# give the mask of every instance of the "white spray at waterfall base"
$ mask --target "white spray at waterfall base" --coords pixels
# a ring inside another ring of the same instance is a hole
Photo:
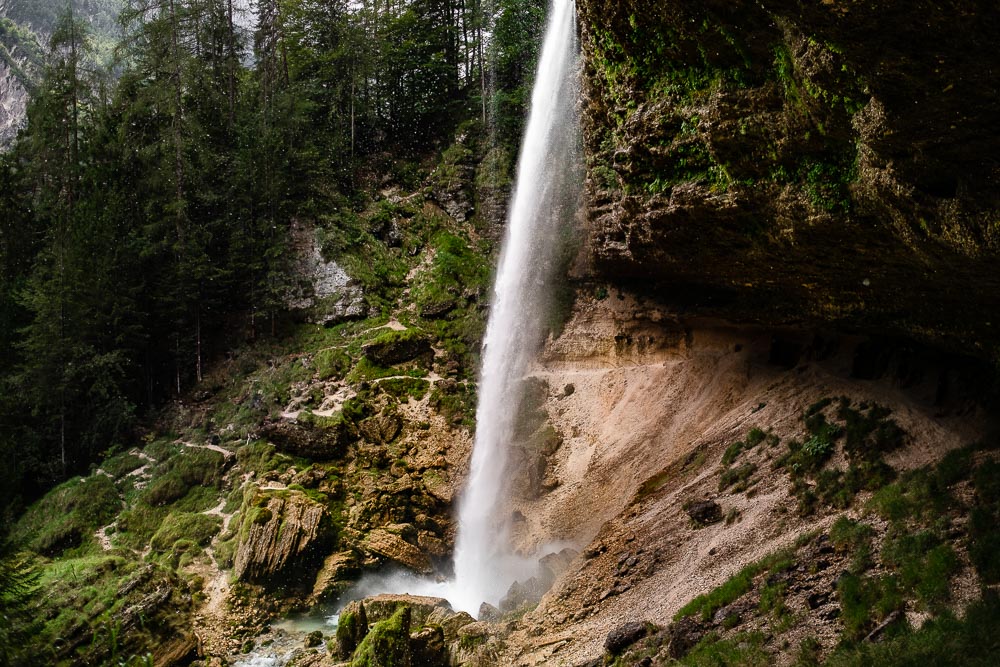
[[[566,234],[574,215],[580,189],[581,148],[577,109],[578,69],[575,0],[553,0],[534,84],[529,116],[518,164],[517,176],[498,268],[484,344],[472,461],[459,508],[454,580],[442,582],[390,573],[366,576],[344,599],[352,599],[378,593],[404,593],[445,597],[455,609],[477,615],[482,601],[496,605],[515,581],[524,581],[537,574],[539,553],[527,557],[515,553],[509,540],[508,480],[520,471],[510,470],[508,453],[515,434],[525,373],[542,346],[548,327],[548,313]]]

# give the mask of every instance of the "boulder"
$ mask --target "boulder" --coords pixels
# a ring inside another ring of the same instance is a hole
[[[361,601],[349,603],[344,609],[344,613],[358,613],[358,606],[363,606],[369,623],[376,623],[391,618],[400,608],[405,607],[409,608],[412,621],[415,627],[419,627],[428,624],[428,619],[431,615],[436,613],[440,616],[455,613],[446,599],[429,596],[422,596],[387,594],[376,596],[368,597]]]
[[[375,623],[354,652],[352,665],[368,667],[411,667],[413,663],[410,641],[411,613],[410,606],[400,606],[390,618]]]
[[[275,584],[301,587],[311,585],[322,563],[325,550],[332,541],[333,531],[326,508],[299,490],[258,491],[249,501],[244,503],[233,572],[236,579],[266,585]]]
[[[333,594],[339,593],[338,584],[352,579],[360,574],[356,553],[352,551],[344,551],[331,554],[326,557],[315,580],[309,602],[313,604]]]
[[[500,620],[503,616],[503,612],[495,606],[485,601],[481,603],[478,613],[478,620],[485,622],[495,622]]]
[[[669,646],[668,651],[671,657],[678,659],[682,658],[706,635],[706,630],[702,624],[692,617],[688,616],[679,620],[670,626],[667,632],[669,639]]]
[[[341,612],[338,621],[336,640],[338,651],[341,658],[345,660],[350,659],[354,652],[367,634],[369,626],[366,610],[362,601],[349,603]]]
[[[476,622],[476,619],[464,611],[455,612],[445,607],[436,607],[426,619],[425,624],[429,626],[434,625],[438,626],[443,630],[445,642],[449,644],[457,641],[459,630],[466,625]]]
[[[615,656],[620,654],[626,649],[644,637],[648,634],[648,629],[647,624],[639,621],[632,621],[621,625],[609,632],[605,641],[604,648],[610,655]]]
[[[389,366],[411,360],[422,355],[432,352],[429,338],[424,335],[409,330],[401,332],[391,330],[362,346],[362,350],[365,356],[374,363],[380,366]]]
[[[258,431],[257,436],[274,444],[280,451],[315,460],[331,460],[341,458],[346,452],[347,446],[356,439],[357,435],[353,427],[348,421],[341,419],[324,419],[314,424],[303,421],[295,422],[284,420],[266,421]]]
[[[448,654],[443,629],[438,626],[427,626],[410,636],[410,649],[413,665],[423,667],[448,667]]]
[[[708,500],[691,503],[685,510],[691,519],[697,524],[703,526],[715,523],[722,520],[722,511],[720,506],[714,501]]]
[[[408,543],[399,536],[382,529],[377,529],[370,532],[364,544],[365,547],[369,552],[400,564],[416,572],[423,574],[429,574],[433,571],[428,556],[417,547]]]

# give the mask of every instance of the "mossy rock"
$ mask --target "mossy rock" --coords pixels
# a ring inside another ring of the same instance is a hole
[[[410,667],[412,660],[410,641],[411,610],[407,605],[399,608],[393,616],[374,625],[354,653],[350,667]]]
[[[424,333],[414,329],[409,329],[402,331],[388,329],[375,338],[362,346],[363,353],[369,360],[380,366],[389,366],[411,360],[431,352],[430,340]]]

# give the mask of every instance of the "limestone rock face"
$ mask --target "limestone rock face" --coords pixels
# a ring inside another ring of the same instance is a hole
[[[299,284],[286,297],[288,307],[305,315],[305,320],[331,327],[349,320],[362,319],[367,316],[368,309],[361,286],[335,261],[327,261],[316,238],[316,231],[310,226],[294,221],[291,229],[292,243],[296,259],[293,268]]]
[[[401,537],[382,529],[377,529],[370,532],[364,545],[369,552],[400,564],[418,573],[428,574],[432,572],[431,562],[426,554],[417,547],[407,542]]]
[[[273,586],[308,586],[314,582],[316,573],[323,561],[324,550],[331,542],[332,530],[326,508],[300,491],[260,491],[251,502],[244,504],[243,516],[234,564],[235,579]]]
[[[910,0],[874,2],[817,2],[702,0],[580,0],[579,10],[584,56],[584,128],[588,167],[587,190],[588,242],[581,273],[617,284],[627,283],[688,311],[768,324],[827,323],[869,333],[904,335],[984,356],[994,356],[1000,347],[1000,329],[983,314],[1000,309],[1000,275],[995,270],[999,252],[1000,173],[993,158],[1000,150],[994,119],[1000,116],[1000,70],[994,45],[1000,41],[1000,23],[986,5]]]

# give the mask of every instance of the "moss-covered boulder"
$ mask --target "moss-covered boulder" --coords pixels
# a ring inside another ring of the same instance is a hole
[[[310,590],[334,537],[334,530],[326,507],[300,490],[264,490],[249,494],[243,505],[233,572],[236,579],[264,585],[276,589],[295,589]]]
[[[361,600],[348,605],[339,615],[336,637],[337,649],[342,659],[349,660],[368,633],[369,624],[365,607]]]
[[[400,331],[393,329],[387,329],[375,338],[362,346],[362,350],[366,358],[380,366],[389,366],[411,360],[431,352],[430,339],[422,332],[412,329]]]
[[[297,421],[279,420],[265,422],[258,431],[258,436],[272,443],[281,451],[314,460],[333,460],[341,458],[346,452],[348,445],[357,439],[357,432],[352,422],[339,414],[329,418],[315,416],[310,413],[303,413]]]
[[[410,642],[411,610],[409,606],[402,606],[390,618],[376,623],[355,651],[350,667],[409,667],[413,664]]]

